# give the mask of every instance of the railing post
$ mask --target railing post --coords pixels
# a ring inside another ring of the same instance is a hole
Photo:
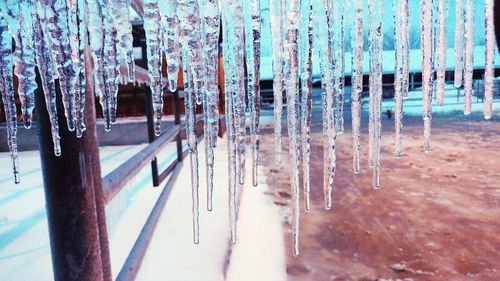
[[[177,89],[173,94],[174,96],[174,111],[175,117],[174,122],[176,125],[180,125],[181,123],[180,110],[180,102],[179,93]],[[176,138],[177,154],[177,159],[179,162],[183,161],[183,154],[182,141],[181,134],[179,133]]]
[[[57,91],[57,105],[62,154],[58,156],[54,156],[50,121],[46,107],[44,96],[40,88],[35,96],[36,114],[38,122],[39,146],[45,191],[46,205],[54,276],[54,280],[61,281],[71,280],[88,281],[108,281],[112,280],[109,258],[109,252],[101,186],[101,181],[93,95],[91,90],[86,92],[86,123],[87,129],[82,138],[77,138],[75,132],[71,132],[67,129],[60,91]]]
[[[156,137],[154,131],[153,111],[152,104],[152,98],[151,93],[149,87],[145,87],[145,110],[147,121],[148,135],[148,139],[149,143],[153,142]],[[160,182],[159,181],[159,177],[157,159],[155,156],[151,162],[152,178],[153,186],[159,186]],[[144,40],[141,40],[142,59],[143,67],[148,70],[147,57],[146,44]]]

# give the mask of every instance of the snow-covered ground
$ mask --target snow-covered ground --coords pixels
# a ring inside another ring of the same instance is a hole
[[[239,242],[233,246],[229,241],[229,225],[227,199],[227,149],[224,141],[220,141],[216,153],[214,196],[214,211],[206,212],[204,155],[200,152],[200,245],[192,244],[190,172],[188,166],[182,167],[163,212],[139,273],[137,280],[269,280],[285,280],[285,255],[282,231],[276,207],[264,193],[266,189],[264,175],[260,179],[260,187],[254,188],[249,184],[242,188],[238,224]],[[53,279],[43,186],[39,155],[37,151],[20,152],[21,184],[17,186],[12,183],[10,168],[0,170],[0,280],[19,281],[31,280],[44,281]],[[150,165],[146,166],[106,207],[113,275],[116,277],[163,187],[152,187]],[[145,145],[100,147],[100,153],[103,176],[111,171],[141,149]],[[160,169],[168,165],[175,157],[175,143],[170,143],[158,156]],[[10,167],[8,153],[0,153],[0,166]],[[249,262],[261,270],[249,270],[245,265]]]

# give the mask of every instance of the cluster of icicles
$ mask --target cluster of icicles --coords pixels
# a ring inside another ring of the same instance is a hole
[[[196,106],[203,105],[207,179],[207,207],[212,210],[214,158],[218,127],[218,76],[219,36],[223,36],[225,99],[229,170],[229,205],[232,242],[236,242],[237,187],[244,184],[246,151],[246,112],[250,113],[252,184],[256,186],[259,157],[259,136],[260,92],[259,85],[261,22],[260,0],[144,0],[143,15],[156,134],[161,134],[162,95],[165,83],[170,91],[177,90],[178,72],[182,63],[186,117],[186,128],[190,157],[193,198],[193,226],[195,243],[199,242],[199,197],[198,156],[196,132]],[[128,0],[5,0],[0,2],[0,88],[7,118],[8,136],[15,178],[19,183],[16,137],[17,126],[12,67],[19,80],[18,92],[21,102],[25,126],[30,127],[36,87],[35,66],[39,73],[51,122],[55,154],[60,155],[56,104],[55,80],[58,80],[69,130],[75,130],[79,138],[84,131],[85,79],[93,79],[97,96],[102,106],[106,131],[116,119],[118,83],[123,80],[134,81],[134,65]],[[361,96],[363,81],[363,0],[269,0],[269,7],[273,55],[274,89],[274,120],[276,160],[280,164],[282,157],[282,128],[281,123],[284,94],[286,98],[293,214],[294,255],[299,254],[300,178],[302,174],[305,211],[310,211],[310,150],[313,47],[318,52],[321,76],[324,149],[324,182],[325,208],[331,209],[336,167],[335,137],[344,132],[344,115],[345,30],[344,11],[353,10],[352,35],[352,103],[353,169],[356,174],[360,169],[360,140]],[[436,105],[443,105],[445,76],[447,0],[421,0],[421,31],[423,96],[424,146],[426,152],[430,151],[433,87],[436,87]],[[383,0],[368,0],[369,62],[369,165],[373,170],[373,188],[379,188],[383,49]],[[401,157],[403,102],[408,93],[409,61],[409,21],[408,0],[393,0],[395,31],[395,139],[395,157]],[[457,0],[456,5],[455,68],[455,87],[464,86],[465,103],[464,111],[467,115],[471,110],[473,62],[473,0]],[[486,51],[484,117],[491,118],[494,62],[493,0],[486,0]],[[90,50],[93,66],[89,76],[85,76],[84,52]],[[162,67],[163,55],[167,62],[168,81],[162,81]],[[12,37],[16,50],[12,53]]]

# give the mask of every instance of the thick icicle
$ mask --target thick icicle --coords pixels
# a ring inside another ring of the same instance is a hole
[[[448,4],[448,0],[438,0],[438,10],[437,15],[438,19],[437,46],[437,52],[436,56],[437,64],[436,80],[437,78],[436,87],[436,105],[440,106],[444,105],[445,83],[446,62],[447,44],[447,24]]]
[[[301,14],[300,43],[300,70],[301,90],[302,94],[301,101],[301,133],[302,163],[304,194],[305,210],[310,212],[310,169],[311,131],[312,109],[312,70],[313,32],[313,0],[301,0]]]
[[[484,118],[489,120],[492,116],[492,103],[494,84],[493,80],[495,75],[494,71],[495,51],[494,8],[494,0],[485,0],[485,28],[486,32],[485,37],[485,66],[484,83],[485,87],[484,94]]]
[[[87,26],[85,23],[85,5],[84,0],[76,0],[76,17],[75,21],[77,28],[74,32],[76,33],[77,41],[75,45],[76,51],[73,52],[79,59],[72,58],[76,61],[75,70],[77,75],[75,89],[75,114],[76,112],[75,121],[76,133],[77,137],[81,137],[86,129],[85,120],[85,102],[86,92],[85,83],[86,85],[84,54],[88,39],[87,32]]]
[[[473,87],[473,76],[474,58],[473,59],[474,50],[474,0],[464,0],[464,7],[465,11],[464,18],[465,22],[464,27],[464,114],[469,115],[471,112],[472,95]]]
[[[200,1],[201,21],[203,33],[202,38],[203,49],[206,73],[205,78],[205,86],[203,90],[204,123],[205,143],[205,147],[207,174],[207,208],[210,212],[212,209],[213,176],[214,172],[214,149],[217,136],[218,108],[218,62],[219,52],[218,43],[219,39],[220,19],[218,2],[215,0],[205,0]]]
[[[43,12],[40,2],[34,2],[33,21],[33,30],[34,40],[35,56],[45,98],[46,106],[49,117],[54,148],[54,154],[58,157],[61,153],[58,118],[56,103],[56,89],[54,80],[52,64],[51,65],[50,47],[47,40],[46,40],[44,28],[46,25],[44,20],[40,16]]]
[[[314,13],[314,21],[316,30],[315,34],[316,44],[319,56],[321,76],[322,94],[323,135],[324,146],[323,147],[323,155],[324,159],[323,164],[323,178],[324,182],[323,187],[324,191],[325,209],[331,209],[332,205],[332,194],[336,168],[335,164],[336,162],[335,148],[336,136],[334,124],[334,101],[333,76],[330,55],[330,47],[328,35],[327,12],[325,9],[329,0],[315,0],[313,9]]]
[[[6,20],[0,16],[0,91],[2,95],[2,101],[4,106],[4,110],[6,118],[7,132],[7,140],[10,151],[14,181],[16,184],[20,182],[19,173],[19,167],[17,147],[17,114],[14,94],[12,64],[12,36],[9,34]]]
[[[111,98],[108,93],[106,78],[105,55],[105,26],[109,22],[105,19],[106,11],[103,0],[85,0],[85,9],[86,15],[85,20],[88,30],[91,54],[92,54],[93,66],[93,71],[95,87],[95,94],[99,99],[99,103],[101,104],[105,125],[105,130],[110,131],[111,115],[110,108]]]
[[[260,86],[259,82],[260,78],[260,46],[261,28],[260,5],[260,0],[250,0],[245,3],[244,9],[245,15],[245,42],[246,58],[248,89],[248,97],[250,112],[250,116],[251,120],[250,125],[250,131],[252,146],[252,182],[253,186],[257,186],[257,182],[259,155],[259,142],[260,144],[259,131],[260,103]]]
[[[224,56],[223,54],[224,70],[225,98],[225,115],[227,127],[227,132],[226,132],[228,143],[228,167],[229,213],[231,233],[231,240],[233,244],[236,243],[237,235],[236,237],[237,197],[237,165],[236,156],[237,152],[236,127],[237,123],[235,119],[233,99],[233,96],[237,94],[237,90],[233,88],[233,81],[236,77],[234,65],[234,57],[233,38],[232,36],[234,27],[232,23],[232,18],[229,12],[229,0],[222,0],[222,11],[223,39],[223,44]]]
[[[364,38],[363,23],[363,0],[354,0],[353,4],[354,12],[354,23],[352,27],[351,43],[352,67],[352,80],[351,103],[353,148],[353,171],[357,174],[360,170],[360,136],[361,114],[361,93],[363,89],[363,43]]]
[[[159,9],[158,0],[144,0],[144,28],[146,37],[148,64],[148,70],[151,83],[150,87],[151,91],[154,116],[154,127],[155,135],[159,136],[161,133],[161,120],[163,108],[163,101],[162,96],[163,92],[162,77],[162,38],[161,19]],[[189,25],[191,23],[184,23]]]
[[[281,164],[282,158],[282,126],[281,122],[283,105],[283,79],[282,75],[283,61],[283,48],[281,39],[282,29],[284,28],[282,25],[282,5],[284,5],[283,0],[269,0],[269,10],[271,29],[271,34],[272,52],[273,83],[274,103],[274,125],[275,147],[275,160],[277,164]]]
[[[110,12],[112,19],[117,30],[117,33],[119,45],[118,51],[120,63],[124,63],[127,67],[127,75],[130,83],[135,80],[135,65],[133,53],[133,46],[132,27],[130,21],[130,14],[129,10],[130,0],[109,0]]]
[[[186,120],[186,133],[188,146],[190,157],[190,164],[191,178],[192,192],[193,232],[193,242],[198,245],[199,242],[199,185],[198,162],[197,137],[196,136],[196,98],[194,94],[194,82],[192,74],[189,71],[188,65],[190,62],[186,55],[186,51],[183,51],[183,78],[185,93],[185,98],[184,100]]]
[[[372,140],[373,166],[373,177],[372,184],[374,188],[379,188],[380,166],[380,150],[381,128],[381,113],[382,91],[383,37],[383,0],[368,0],[369,14],[369,33],[370,77],[369,86],[371,111],[370,112]]]
[[[426,153],[430,152],[431,146],[430,142],[431,140],[431,130],[432,108],[433,83],[432,78],[432,69],[433,65],[432,54],[432,5],[431,1],[421,0],[420,4],[421,22],[421,39],[422,61],[422,78],[423,114],[422,112],[424,123],[424,150]]]
[[[69,131],[75,130],[75,105],[74,88],[76,84],[75,81],[77,78],[72,59],[72,49],[70,41],[71,39],[70,29],[68,25],[69,18],[67,2],[62,0],[48,0],[45,4],[45,15],[47,19],[47,32],[51,41],[52,53],[58,73],[59,83],[62,95],[66,119]],[[102,25],[98,25],[95,29],[101,29]]]
[[[464,29],[464,9],[463,0],[455,0],[455,28],[454,49],[455,63],[454,82],[454,86],[459,89],[462,85],[463,76],[464,52],[464,33],[463,35]]]
[[[204,84],[204,62],[202,54],[201,32],[199,4],[197,0],[177,0],[177,15],[179,19],[179,38],[183,51],[186,51],[186,55],[190,63],[188,66],[193,76],[194,89],[196,98],[197,104],[201,104],[202,100],[202,88]]]
[[[179,41],[179,20],[177,14],[177,0],[167,0],[165,1],[160,1],[160,12],[162,19],[162,23],[164,30],[163,37],[164,35],[164,48],[167,64],[168,88],[170,92],[175,92],[177,88],[179,68],[181,63],[181,45]]]
[[[344,130],[343,103],[344,105],[344,74],[345,62],[344,53],[345,49],[344,26],[344,1],[330,0],[327,12],[329,16],[328,21],[329,28],[330,46],[333,71],[334,109],[334,122],[336,134],[339,135],[343,134]]]
[[[105,55],[104,65],[107,95],[109,96],[110,104],[109,110],[111,123],[115,123],[116,119],[118,87],[120,72],[119,73],[120,63],[118,49],[117,47],[119,43],[118,37],[118,33],[110,13],[109,4],[106,12],[106,16],[104,20],[106,20],[105,29],[104,55]],[[160,74],[161,72],[161,55],[160,57]],[[154,101],[154,94],[153,97],[153,105],[155,105]],[[161,91],[160,89],[160,100],[161,98]],[[160,120],[161,118],[161,111],[160,113]],[[157,111],[157,108],[153,109]]]
[[[395,0],[393,3],[394,7],[395,43],[396,62],[395,77],[395,157],[397,158],[401,157],[402,148],[403,110],[403,98],[408,95],[408,73],[409,71],[408,66],[409,50],[408,21],[409,14],[408,11],[408,0]]]
[[[35,80],[35,54],[33,48],[33,26],[31,13],[32,9],[30,1],[26,0],[22,0],[17,3],[14,2],[8,3],[9,12],[12,12],[17,17],[19,28],[15,28],[17,33],[11,33],[15,40],[16,46],[13,58],[14,60],[14,72],[18,78],[19,83],[17,90],[21,103],[24,125],[27,129],[31,127],[31,122],[34,105],[34,93],[37,88],[37,84]],[[11,32],[14,30],[10,28]]]
[[[292,227],[293,229],[293,252],[294,256],[298,256],[299,252],[299,231],[300,215],[299,168],[300,164],[299,160],[300,156],[300,123],[299,74],[299,62],[298,58],[299,50],[297,42],[299,33],[300,23],[300,0],[291,0],[288,7],[288,14],[287,35],[285,43],[285,67],[284,71],[286,84],[287,102],[287,112],[289,143],[289,151],[291,163],[290,174],[292,199],[293,217]]]

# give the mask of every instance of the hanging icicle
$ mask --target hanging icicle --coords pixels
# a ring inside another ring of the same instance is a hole
[[[369,89],[370,93],[370,110],[371,132],[373,163],[373,177],[372,184],[373,188],[379,188],[380,174],[380,150],[381,128],[381,116],[382,94],[382,86],[383,42],[383,0],[368,0],[369,16],[369,44],[370,66]]]
[[[363,0],[353,0],[354,18],[354,23],[352,27],[351,44],[352,79],[351,102],[353,149],[353,172],[357,174],[360,170],[360,136],[361,114],[361,93],[363,89],[363,47],[364,43],[363,18]]]
[[[13,61],[12,48],[12,37],[9,33],[7,26],[7,21],[2,17],[3,13],[0,17],[0,91],[2,95],[2,101],[4,106],[4,110],[6,118],[7,132],[7,140],[10,151],[14,181],[16,184],[20,182],[19,171],[19,166],[17,146],[17,114],[14,94],[13,77],[13,66],[12,59]]]
[[[310,168],[311,138],[312,106],[312,70],[313,35],[313,0],[301,0],[301,25],[299,37],[300,76],[301,89],[302,95],[300,104],[301,108],[301,129],[302,167],[303,182],[305,209],[306,212],[310,211]]]
[[[282,7],[284,4],[284,0],[269,0],[269,11],[271,28],[271,32],[274,36],[271,37],[272,49],[272,61],[273,75],[274,111],[274,125],[275,147],[275,160],[277,164],[281,164],[282,158],[282,126],[281,122],[283,103],[283,79],[282,75],[283,67],[283,49],[281,37],[284,28],[282,25],[282,16],[283,18]]]
[[[472,99],[473,83],[473,76],[474,58],[473,59],[474,50],[474,0],[464,0],[464,11],[465,9],[464,18],[464,79],[464,114],[467,115],[471,113]]]
[[[179,36],[179,20],[177,14],[177,10],[178,4],[176,0],[167,0],[165,1],[160,1],[160,11],[164,32],[163,34],[164,38],[164,52],[166,57],[167,65],[168,86],[169,92],[175,92],[177,89],[178,75],[181,62],[181,45],[178,40]]]
[[[245,42],[247,74],[248,87],[247,88],[251,122],[250,123],[250,131],[252,147],[252,185],[257,187],[257,182],[259,155],[259,145],[260,141],[259,136],[260,97],[260,39],[261,33],[260,0],[250,0],[244,4],[245,20]]]
[[[299,169],[300,144],[299,141],[300,132],[299,79],[299,62],[298,58],[299,52],[298,43],[298,39],[300,23],[300,0],[290,0],[287,13],[288,17],[287,30],[287,34],[285,44],[285,66],[284,73],[286,84],[287,112],[289,143],[289,151],[291,163],[290,173],[292,201],[293,215],[293,219],[292,223],[294,244],[293,249],[294,256],[298,256],[299,252],[299,232],[300,214]]]
[[[404,113],[403,108],[404,98],[408,95],[409,51],[408,20],[409,13],[408,6],[408,0],[395,0],[393,3],[394,18],[395,34],[394,36],[395,40],[395,60],[396,64],[395,73],[395,98],[394,96],[395,104],[395,157],[400,159],[402,151],[403,118]]]
[[[432,68],[433,64],[432,55],[432,3],[429,1],[421,0],[420,4],[421,22],[421,39],[422,61],[422,85],[423,107],[424,133],[424,151],[429,154],[431,147],[431,130],[432,108],[433,81],[432,76]]]
[[[454,49],[455,63],[454,82],[454,86],[459,89],[462,85],[463,71],[464,46],[464,4],[463,4],[465,0],[456,0],[455,5],[455,30]]]
[[[163,108],[163,101],[162,97],[163,93],[162,74],[162,38],[161,19],[159,9],[158,0],[144,0],[144,28],[146,36],[146,43],[148,62],[148,70],[151,83],[150,87],[151,91],[154,117],[154,129],[155,135],[159,136],[161,133],[161,120]],[[179,39],[183,42],[183,36]]]
[[[335,133],[340,136],[344,131],[344,118],[343,114],[344,94],[344,70],[345,66],[344,57],[345,49],[344,26],[344,1],[330,0],[327,7],[330,47],[331,64],[333,67],[333,75],[334,107],[334,121]]]
[[[436,83],[436,106],[444,106],[445,86],[446,62],[447,44],[447,24],[448,4],[448,0],[438,0],[437,23],[437,51],[436,58],[437,62]]]
[[[133,51],[133,46],[132,27],[130,21],[130,14],[129,10],[130,2],[129,0],[108,0],[110,8],[110,14],[114,23],[115,28],[117,29],[117,38],[119,46],[118,51],[119,61],[127,66],[127,73],[128,81],[132,83],[135,79],[135,65]]]
[[[485,87],[484,92],[484,118],[488,120],[492,117],[492,105],[494,85],[495,69],[494,70],[495,54],[495,30],[494,21],[494,0],[485,0],[485,66],[484,83]]]

